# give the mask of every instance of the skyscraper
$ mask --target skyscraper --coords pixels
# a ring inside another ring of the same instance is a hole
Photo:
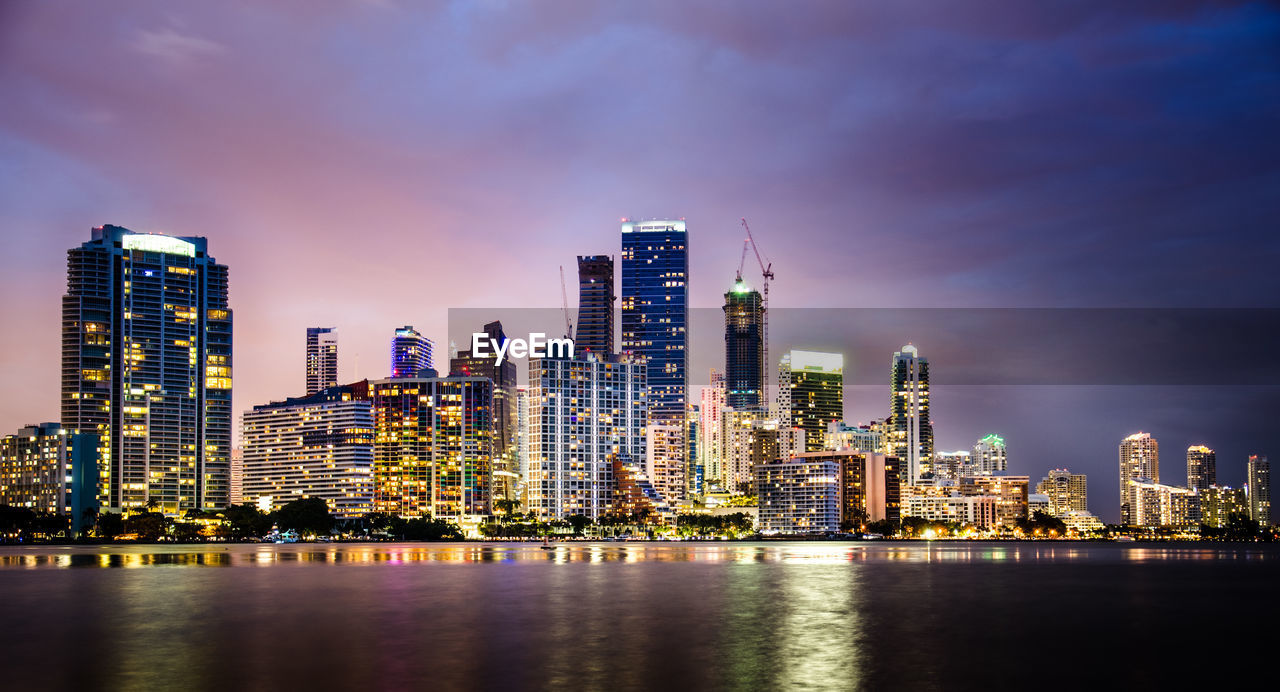
[[[686,225],[684,221],[624,221],[621,228],[622,248],[621,308],[622,316],[622,349],[645,359],[649,394],[650,417],[655,421],[679,420],[685,413],[687,378],[686,374],[688,305],[688,254]]]
[[[789,406],[787,411],[779,411],[780,421],[805,430],[805,450],[810,452],[824,450],[824,437],[830,424],[843,421],[843,356],[840,354],[793,350],[782,356],[779,369],[780,410],[784,401]],[[780,395],[783,390],[788,391],[785,396]]]
[[[433,367],[432,356],[433,342],[425,337],[411,326],[407,325],[396,330],[392,342],[392,378],[402,378],[424,376],[434,376],[435,373],[428,373]]]
[[[739,277],[731,291],[724,294],[725,340],[726,365],[725,372],[727,405],[739,411],[760,410],[763,398],[764,367],[763,356],[763,324],[764,314],[761,293],[750,288]]]
[[[980,475],[1001,475],[1007,470],[1007,453],[1004,439],[996,434],[989,434],[980,439],[973,447],[971,461]]]
[[[66,516],[73,531],[81,526],[85,509],[97,507],[97,487],[99,472],[97,461],[98,441],[93,434],[71,434],[58,423],[49,422],[24,427],[15,434],[0,438],[0,505]]]
[[[888,422],[890,455],[900,460],[904,486],[917,484],[924,467],[931,463],[934,455],[933,429],[931,424],[929,402],[929,371],[927,359],[919,356],[917,348],[909,343],[893,356],[891,371],[891,402]]]
[[[1136,518],[1137,507],[1130,507],[1133,502],[1129,488],[1130,483],[1140,480],[1147,480],[1157,484],[1159,480],[1159,464],[1158,441],[1148,433],[1139,432],[1125,438],[1121,443],[1119,449],[1119,486],[1121,497],[1121,524],[1126,525],[1133,525]]]
[[[724,453],[722,420],[726,403],[723,373],[711,368],[709,385],[702,388],[700,395],[698,434],[698,453],[703,474],[704,485],[713,480],[717,481],[723,477],[723,465]]]
[[[1087,512],[1087,476],[1083,474],[1074,474],[1066,469],[1053,469],[1041,480],[1036,489],[1037,493],[1049,496],[1049,514],[1060,518],[1070,512]]]
[[[1187,448],[1187,487],[1192,490],[1200,490],[1217,484],[1216,469],[1216,453],[1205,445],[1194,445]]]
[[[614,331],[614,303],[616,299],[614,288],[614,258],[607,255],[578,256],[579,294],[578,321],[574,337],[576,350],[607,354],[615,352]]]
[[[100,503],[107,510],[140,508],[151,503],[166,514],[225,508],[229,500],[231,434],[232,314],[228,307],[228,269],[208,255],[206,239],[139,233],[107,224],[92,231],[91,240],[68,251],[68,290],[63,299],[62,425],[72,433],[96,434],[100,445]]]
[[[1266,456],[1258,455],[1250,455],[1248,459],[1247,470],[1249,509],[1250,518],[1257,522],[1261,527],[1271,526],[1270,497],[1270,469],[1269,462]]]
[[[307,331],[306,354],[306,394],[311,395],[329,387],[337,386],[338,370],[338,343],[336,329],[323,327],[309,327]]]
[[[494,439],[493,477],[492,481],[493,499],[515,499],[519,475],[517,456],[517,372],[515,362],[505,358],[499,365],[493,355],[475,356],[469,349],[458,352],[450,361],[449,375],[460,377],[487,377],[494,384],[493,401]],[[483,331],[491,342],[502,343],[507,339],[499,320],[484,325]]]

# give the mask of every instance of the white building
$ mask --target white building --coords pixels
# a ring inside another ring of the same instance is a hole
[[[840,530],[840,492],[839,485],[840,463],[829,458],[808,459],[799,458],[760,464],[755,467],[755,485],[759,500],[759,528],[763,534],[797,534],[832,532]]]
[[[884,441],[882,433],[867,424],[860,424],[852,425],[842,422],[832,422],[827,425],[827,430],[824,436],[824,449],[833,450],[850,449],[871,452],[881,452],[884,447]]]
[[[998,522],[997,513],[998,497],[986,495],[965,496],[910,493],[904,499],[904,516],[921,517],[932,521],[951,522],[963,525],[971,525],[984,530],[994,527]]]
[[[684,426],[675,424],[651,423],[645,427],[645,473],[656,491],[667,504],[674,505],[684,499],[687,486],[685,455]]]
[[[971,460],[976,475],[999,475],[1007,471],[1007,455],[1005,442],[1003,438],[994,434],[989,434],[981,439],[974,445]]]
[[[754,467],[761,463],[781,459],[788,459],[804,452],[804,434],[802,430],[784,425],[773,419],[763,419],[760,411],[738,411],[726,407],[723,412],[723,425],[721,438],[723,442],[722,476],[719,480],[722,488],[733,494],[750,494],[755,481]]]

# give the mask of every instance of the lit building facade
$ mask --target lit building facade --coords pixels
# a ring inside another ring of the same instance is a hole
[[[1052,469],[1037,485],[1036,492],[1048,496],[1049,500],[1048,514],[1060,518],[1069,512],[1087,512],[1087,476],[1083,474],[1075,474],[1066,469]]]
[[[391,353],[391,378],[434,377],[433,366],[433,342],[411,326],[407,325],[396,330],[392,340]]]
[[[1194,445],[1187,448],[1187,487],[1192,490],[1197,490],[1217,485],[1216,466],[1216,453],[1205,445]]]
[[[1194,492],[1185,488],[1166,485],[1147,479],[1128,480],[1126,503],[1130,510],[1130,520],[1125,524],[1149,528],[1170,527],[1186,527],[1194,523],[1194,517],[1198,515],[1198,498]]]
[[[997,521],[1008,528],[1014,526],[1017,520],[1029,517],[1029,476],[976,476],[961,478],[958,487],[960,496],[990,495],[997,498]]]
[[[701,389],[698,411],[698,444],[697,451],[702,469],[704,486],[713,482],[718,484],[720,479],[724,477],[723,465],[724,455],[723,432],[723,418],[726,401],[723,373],[711,369],[709,384]]]
[[[841,470],[839,463],[829,457],[821,456],[816,458],[796,458],[761,464],[754,469],[754,488],[759,500],[759,512],[758,527],[765,534],[803,534],[833,532],[839,531],[841,523],[839,479]]]
[[[685,426],[676,424],[652,423],[645,427],[645,473],[659,495],[669,504],[673,505],[686,498],[687,487],[685,449]]]
[[[961,525],[970,525],[982,530],[988,530],[1000,525],[999,510],[999,498],[988,495],[965,496],[949,494],[944,495],[912,493],[906,498],[904,516],[919,517],[932,521],[954,523]]]
[[[306,332],[306,361],[305,365],[306,379],[306,394],[311,395],[338,384],[338,336],[335,328],[324,327],[309,327]]]
[[[113,510],[142,508],[152,501],[161,512],[174,516],[192,509],[211,510],[224,508],[230,500],[232,349],[232,314],[228,306],[228,269],[209,256],[206,239],[137,233],[121,227],[108,225],[93,229],[90,241],[68,251],[68,288],[62,304],[62,425],[72,434],[93,434],[99,438],[99,499],[102,507]]]
[[[849,449],[870,452],[882,452],[884,445],[883,434],[869,425],[861,424],[850,425],[839,421],[828,423],[823,437],[822,450],[840,450]]]
[[[517,371],[515,363],[506,358],[499,364],[492,355],[476,356],[468,349],[459,351],[450,361],[450,375],[457,377],[486,377],[493,383],[494,450],[491,486],[494,500],[503,499],[517,499],[517,488],[520,476],[518,453]],[[490,342],[503,343],[507,338],[499,320],[484,325],[483,330]]]
[[[243,447],[237,447],[232,449],[230,465],[230,496],[229,505],[237,505],[243,503]]]
[[[1247,465],[1247,474],[1249,505],[1250,509],[1249,516],[1261,526],[1266,527],[1271,526],[1270,466],[1267,457],[1260,455],[1249,455]]]
[[[357,518],[374,510],[373,444],[374,428],[368,382],[350,385],[330,387],[311,395],[253,407],[242,417],[243,472],[241,501],[277,510],[292,501],[304,498],[324,499],[333,515],[344,518]]]
[[[686,365],[688,342],[688,244],[686,223],[681,220],[650,220],[646,221],[624,221],[621,228],[621,286],[622,350],[644,359],[649,390],[649,416],[656,421],[678,419],[685,414],[687,384]]]
[[[819,451],[825,449],[825,437],[829,425],[841,423],[844,417],[843,376],[843,354],[793,350],[782,356],[779,367],[779,396],[780,421],[805,431],[805,451]],[[785,401],[787,411],[781,410]]]
[[[980,439],[974,446],[971,458],[971,462],[977,475],[998,475],[1007,472],[1007,454],[1005,440],[996,434],[990,434]]]
[[[903,483],[911,485],[916,484],[933,460],[934,446],[929,403],[929,368],[927,359],[919,356],[917,347],[908,344],[895,353],[892,362],[890,415],[888,421],[891,455],[902,460]]]
[[[972,461],[972,452],[965,450],[956,451],[936,451],[932,468],[935,480],[957,481],[964,476],[980,475]]]
[[[593,352],[599,354],[610,354],[616,352],[614,338],[614,306],[616,298],[614,286],[614,258],[608,255],[577,256],[579,284],[578,320],[574,339],[576,352]]]
[[[723,460],[721,465],[722,475],[717,481],[720,488],[732,494],[747,495],[752,492],[755,478],[754,468],[761,463],[789,458],[804,452],[804,436],[802,430],[781,425],[777,420],[762,418],[763,413],[755,410],[739,411],[726,407],[722,420]]]
[[[1198,489],[1200,509],[1200,522],[1214,528],[1226,527],[1232,514],[1244,517],[1251,516],[1247,493],[1243,488],[1237,489],[1229,487],[1214,485]]]
[[[373,472],[374,480],[374,510],[406,517],[432,516],[469,524],[490,513],[493,446],[493,383],[488,378],[466,377],[416,377],[379,380],[369,384],[373,398],[374,440]]]
[[[764,399],[764,347],[763,334],[764,310],[761,294],[748,286],[739,278],[730,291],[724,294],[725,303],[723,309],[725,321],[725,380],[727,404],[737,410],[760,410]]]
[[[835,463],[838,470],[838,488],[840,521],[859,526],[869,522],[899,519],[901,506],[900,479],[896,459],[873,452],[850,449],[803,452],[791,457],[791,461],[815,462],[828,461]]]
[[[98,439],[95,435],[71,434],[58,423],[42,423],[23,427],[14,434],[0,438],[0,504],[69,517],[73,529],[80,525],[86,509],[97,509],[98,457]]]
[[[1121,525],[1137,525],[1135,511],[1130,505],[1131,494],[1127,487],[1129,483],[1140,479],[1158,483],[1159,479],[1159,452],[1158,441],[1148,433],[1138,432],[1123,439],[1119,448],[1119,488],[1121,492]]]
[[[587,354],[578,358],[546,358],[529,360],[528,413],[528,470],[525,479],[528,511],[545,521],[581,514],[594,520],[608,513],[616,487],[614,461],[623,464],[635,474],[639,474],[645,459],[645,437],[647,398],[645,363],[622,356]]]

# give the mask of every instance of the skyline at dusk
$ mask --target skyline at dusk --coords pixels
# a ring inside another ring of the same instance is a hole
[[[1248,3],[1075,3],[1032,8],[830,8],[803,16],[753,5],[729,18],[686,4],[605,9],[555,4],[535,14],[516,6],[455,4],[418,12],[390,3],[165,8],[145,2],[65,13],[30,2],[0,8],[0,87],[9,97],[0,117],[0,210],[7,252],[0,256],[0,366],[14,394],[0,399],[4,430],[58,418],[59,301],[66,289],[66,252],[101,224],[208,239],[210,255],[229,267],[236,350],[233,413],[303,392],[305,328],[331,325],[340,335],[339,381],[387,377],[393,329],[410,323],[436,342],[437,358],[448,358],[450,309],[559,309],[559,265],[570,272],[576,255],[617,254],[619,218],[686,218],[689,227],[690,305],[716,311],[738,265],[744,215],[777,273],[770,308],[1271,308],[1276,302],[1278,143],[1271,130],[1280,114],[1280,11]],[[1102,518],[1116,520],[1115,449],[1123,437],[1143,429],[1161,439],[1168,482],[1180,482],[1186,445],[1214,446],[1223,482],[1239,485],[1248,453],[1280,455],[1272,419],[1280,404],[1274,378],[1251,385],[1074,385],[939,386],[933,405],[939,449],[966,448],[993,431],[1009,439],[1010,471],[1034,477],[1061,466],[1090,475],[1090,505]],[[944,381],[954,345],[931,343],[912,333],[877,333],[855,354],[847,334],[773,342],[773,362],[786,349],[848,350],[854,372],[845,407],[852,422],[884,415],[892,350],[915,341]],[[689,382],[700,385],[722,356],[713,333],[693,336]],[[1275,327],[1241,349],[1271,373]],[[975,349],[998,363],[1000,342]]]

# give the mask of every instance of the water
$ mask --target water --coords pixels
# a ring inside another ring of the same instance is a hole
[[[544,551],[536,544],[422,544],[44,547],[0,548],[0,679],[5,689],[670,689],[1027,689],[1184,687],[1202,682],[1229,686],[1260,663],[1269,672],[1280,605],[1280,549],[1270,546],[1042,543],[809,543],[583,543]]]

